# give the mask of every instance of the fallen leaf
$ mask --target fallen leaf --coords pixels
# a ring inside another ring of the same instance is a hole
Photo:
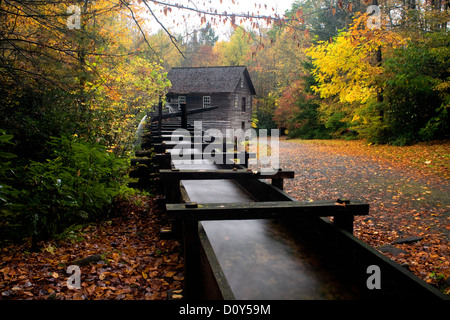
[[[170,271],[166,272],[164,276],[170,278],[172,277],[177,273],[173,271]]]
[[[102,273],[101,273],[99,277],[100,280],[104,280],[106,276],[107,276],[111,273],[107,271],[106,271]]]

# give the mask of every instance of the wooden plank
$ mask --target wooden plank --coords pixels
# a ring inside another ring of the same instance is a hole
[[[160,175],[161,179],[174,180],[200,180],[223,179],[277,179],[294,178],[295,172],[293,171],[279,171],[272,173],[258,171],[254,171],[245,169],[232,170],[228,169],[219,169],[215,170],[160,170]]]
[[[164,141],[161,143],[156,143],[152,144],[152,146],[156,152],[164,152],[167,150],[171,150],[177,147],[189,148],[198,149],[204,150],[206,147],[210,146],[210,148],[222,148],[222,150],[226,150],[226,144],[218,143],[195,143],[187,142],[181,141],[183,142],[171,141]]]
[[[157,127],[160,132],[162,128],[162,114],[163,116],[162,107],[162,101],[160,96],[158,106],[158,114]]]
[[[176,147],[176,146],[180,147],[181,146],[184,148],[202,149],[203,151],[206,147],[215,148],[219,148],[217,149],[225,150],[233,148],[233,144],[221,143],[208,142],[198,143],[193,143],[189,141],[186,142],[182,141],[164,141],[161,143],[155,143],[151,146],[158,152],[163,152],[166,150],[170,150]]]
[[[148,137],[156,135],[169,134],[173,133],[176,130],[181,129],[185,130],[190,133],[194,133],[195,131],[195,129],[190,127],[186,129],[182,128],[179,125],[178,127],[168,128],[163,127],[161,130],[160,130],[156,128],[147,128],[146,132],[145,133],[145,137]],[[201,132],[198,130],[197,130],[197,131]]]
[[[261,179],[253,180],[255,179],[237,179],[233,181],[236,183],[252,196],[255,200],[259,202],[264,201],[297,201],[297,199],[287,194],[277,187],[265,180]]]
[[[156,174],[158,170],[157,166],[156,168],[152,166],[151,167],[144,165],[138,165],[129,172],[128,174],[130,178],[148,178],[153,175],[151,174]]]
[[[156,153],[151,150],[139,150],[135,151],[135,156],[138,157],[149,157],[151,158]]]
[[[331,216],[337,217],[338,216],[347,217],[357,215],[367,215],[369,211],[369,205],[358,201],[352,201],[348,204],[338,204],[334,201],[315,201],[311,202],[289,201],[270,201],[266,202],[236,203],[206,203],[166,204],[167,213],[169,217],[184,220],[227,220],[250,219],[264,219],[283,216],[296,216],[303,215],[320,217]]]
[[[157,169],[157,167],[153,164],[154,162],[152,158],[148,158],[145,157],[141,158],[134,158],[130,160],[130,165],[132,166],[136,166],[140,164],[141,164],[145,165],[149,167],[154,167],[152,168]]]
[[[149,115],[151,122],[156,122],[160,119],[164,119],[177,118],[182,116],[182,112],[180,111],[178,112],[165,114],[152,116],[152,114],[149,114]],[[211,106],[211,107],[196,109],[187,110],[186,113],[188,115],[210,111],[218,108],[220,106]]]

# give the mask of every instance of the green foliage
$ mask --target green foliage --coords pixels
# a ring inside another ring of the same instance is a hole
[[[384,112],[386,125],[390,135],[389,140],[395,144],[407,144],[420,141],[443,138],[447,136],[450,128],[448,112],[449,102],[450,53],[448,38],[448,32],[442,31],[426,35],[418,42],[410,42],[407,46],[397,49],[394,55],[386,59],[384,65],[386,72],[381,77],[385,83],[385,88],[383,94],[384,99],[382,107]]]
[[[276,124],[273,118],[276,106],[276,100],[277,100],[275,95],[269,93],[267,97],[257,100],[257,109],[255,113],[256,118],[253,122],[257,125],[257,129],[264,129],[268,130],[277,128]]]
[[[222,44],[223,46],[222,52],[223,50],[222,64],[232,66],[245,65],[246,62],[251,52],[251,45],[252,39],[251,32],[247,34],[247,31],[241,27],[235,29],[228,42]]]
[[[257,125],[257,129],[265,129],[267,130],[274,129],[277,127],[275,122],[273,120],[273,113],[271,110],[265,109],[259,109],[256,111]]]
[[[100,218],[106,214],[115,197],[120,192],[121,178],[127,165],[126,161],[107,151],[105,147],[97,142],[91,142],[75,137],[52,138],[49,144],[53,151],[52,157],[44,162],[31,161],[16,179],[21,181],[14,186],[19,190],[1,212],[4,223],[2,232],[9,236],[14,235],[19,238],[31,236],[34,242],[38,240],[47,238],[63,231],[65,227],[84,221]]]
[[[320,115],[320,101],[318,97],[314,95],[313,88],[317,84],[311,72],[313,66],[310,60],[305,60],[302,64],[306,72],[307,73],[301,75],[301,79],[296,86],[290,86],[296,89],[297,93],[292,95],[295,97],[295,110],[288,121],[289,136],[304,139],[326,139],[330,138],[329,131]],[[284,92],[284,99],[289,92],[288,90]],[[281,105],[282,100],[280,100]]]
[[[17,192],[10,185],[12,181],[11,177],[13,172],[13,168],[10,159],[16,158],[16,155],[6,151],[7,145],[12,145],[13,143],[11,141],[13,137],[12,135],[8,135],[5,130],[0,129],[0,186],[0,214],[3,209],[9,202],[9,199]],[[3,222],[0,222],[0,229],[3,224]]]
[[[298,103],[300,111],[293,119],[294,123],[301,125],[289,132],[289,137],[296,137],[304,139],[325,139],[330,138],[326,128],[319,118],[319,114],[318,110],[319,106],[317,103],[309,101],[304,102],[300,101]]]

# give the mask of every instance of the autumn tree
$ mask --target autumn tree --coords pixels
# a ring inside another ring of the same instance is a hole
[[[199,29],[189,30],[185,30],[185,37],[181,47],[185,55],[184,59],[180,63],[181,66],[186,67],[213,66],[217,64],[217,55],[214,51],[214,46],[219,38],[215,34],[215,32],[210,23],[207,23],[205,27]]]
[[[444,88],[447,82],[447,63],[448,51],[443,48],[441,40],[448,37],[448,30],[439,30],[424,35],[420,21],[428,20],[428,14],[425,10],[417,16],[415,27],[404,28],[401,24],[393,26],[392,21],[384,16],[382,25],[375,29],[367,27],[367,14],[357,17],[350,28],[328,42],[320,42],[309,51],[315,66],[314,75],[319,84],[313,89],[323,98],[320,111],[325,122],[334,129],[350,126],[358,130],[366,137],[375,142],[402,144],[439,137],[448,125],[446,94]],[[447,13],[442,11],[437,16],[439,22]],[[430,47],[423,47],[424,42]]]
[[[67,14],[67,4],[43,1],[35,4],[30,3],[10,2],[1,4],[4,19],[2,37],[0,41],[2,46],[0,67],[4,101],[2,107],[7,121],[0,125],[18,137],[24,135],[23,141],[30,139],[37,140],[36,150],[44,150],[43,145],[39,149],[40,142],[45,142],[49,136],[65,132],[82,134],[89,138],[99,138],[97,129],[107,127],[105,114],[111,115],[111,103],[105,109],[101,103],[107,98],[113,101],[121,101],[113,111],[120,113],[127,112],[131,105],[122,99],[136,82],[127,82],[127,87],[117,84],[128,77],[126,71],[132,73],[137,64],[131,62],[141,48],[135,46],[141,35],[129,31],[129,27],[132,20],[129,14],[131,8],[120,1],[107,3],[95,3],[83,2],[78,6],[82,20],[79,29],[68,29],[68,20],[72,13]],[[154,72],[155,80],[153,84],[155,88],[159,85],[163,89],[165,85],[157,80],[158,76]],[[146,96],[155,102],[162,91]],[[111,146],[117,144],[118,140],[104,140]],[[108,119],[115,122],[122,117],[112,115]],[[141,98],[142,106],[147,106],[150,102]],[[35,115],[30,118],[23,119],[22,114]],[[132,14],[137,14],[141,8],[135,7]],[[122,69],[122,74],[115,74],[117,69]],[[149,70],[157,68],[148,63]]]
[[[237,27],[232,34],[229,41],[223,41],[220,43],[218,43],[216,50],[218,51],[219,61],[220,65],[236,66],[241,65],[245,65],[251,54],[251,46],[253,42],[253,36],[251,30],[245,30],[244,27]]]
[[[311,72],[312,66],[310,61],[307,59],[303,62],[304,70],[299,76],[299,79],[293,83],[283,91],[281,96],[278,100],[278,106],[275,111],[273,119],[277,123],[278,127],[285,128],[285,132],[288,136],[306,139],[329,138],[328,131],[320,118],[319,108],[320,106],[320,98],[314,93],[312,88],[317,84]]]
[[[62,227],[80,220],[97,217],[112,203],[112,199],[122,190],[123,177],[126,167],[125,156],[132,145],[136,123],[157,101],[169,84],[158,60],[154,61],[148,59],[148,52],[153,51],[144,32],[130,29],[131,24],[141,26],[143,21],[138,14],[143,8],[123,1],[105,2],[79,1],[72,12],[64,2],[45,1],[33,2],[9,1],[0,3],[1,33],[0,37],[1,129],[8,133],[8,153],[17,155],[15,163],[2,166],[0,181],[1,188],[8,191],[7,201],[3,202],[0,208],[1,221],[0,230],[2,235],[12,235],[19,239],[29,235],[34,245],[41,239],[60,231]],[[70,19],[78,11],[81,22],[72,29]]]

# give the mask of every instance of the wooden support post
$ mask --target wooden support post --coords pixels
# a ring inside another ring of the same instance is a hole
[[[245,158],[243,166],[246,168],[248,168],[249,161],[250,155],[248,152],[245,152]]]
[[[158,165],[160,169],[169,169],[171,166],[171,155],[168,153],[164,153],[160,154],[155,154],[153,157],[154,162]]]
[[[170,189],[166,191],[166,195],[170,198],[167,200],[171,203],[179,203],[181,200],[180,183],[178,180],[176,183],[172,183],[165,181],[164,180],[165,185]]]
[[[181,128],[187,129],[187,110],[186,103],[182,103],[180,104],[181,112]]]
[[[184,297],[188,300],[193,300],[198,299],[200,295],[201,281],[200,270],[201,272],[199,247],[200,243],[198,231],[198,221],[183,221],[184,249]]]
[[[283,190],[284,184],[283,178],[279,177],[274,177],[276,178],[272,178],[272,185],[275,187],[280,188],[278,189]],[[281,173],[282,171],[282,170],[281,168],[276,172]]]
[[[158,105],[158,131],[160,132],[162,128],[162,102],[161,97],[160,97]]]
[[[349,233],[353,234],[353,228],[354,216],[351,214],[344,214],[335,216],[333,222],[335,226],[339,228],[349,232]]]
[[[334,216],[333,222],[335,226],[352,234],[353,234],[353,229],[354,215],[347,213],[349,212],[344,212],[344,213],[338,216]],[[342,199],[338,198],[335,203],[338,205],[345,207],[351,204],[350,200],[346,199]]]
[[[275,187],[280,188],[278,189],[283,190],[284,184],[284,182],[282,178],[273,178],[272,181],[272,185]]]

